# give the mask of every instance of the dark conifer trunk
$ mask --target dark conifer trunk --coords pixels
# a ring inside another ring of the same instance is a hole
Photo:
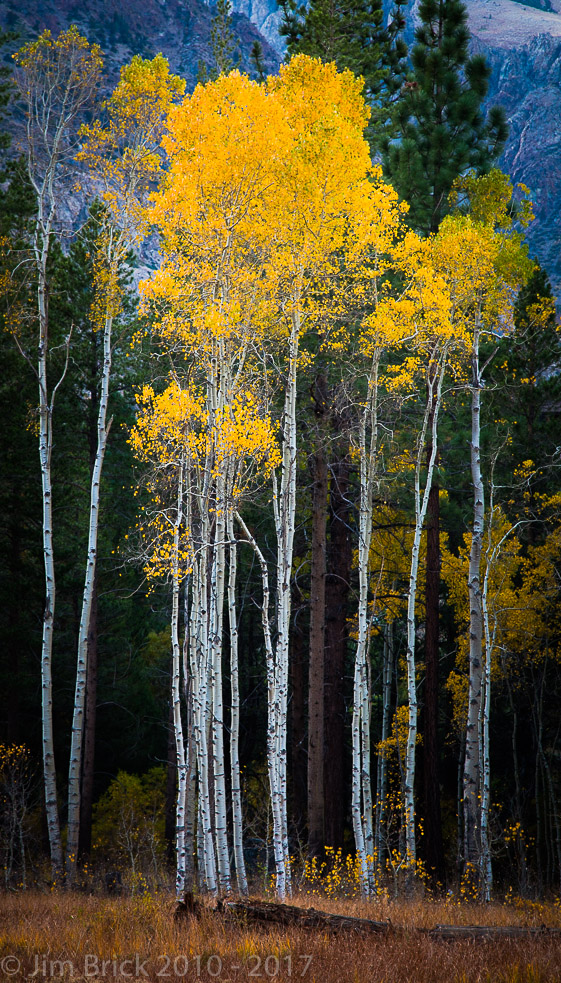
[[[324,447],[319,447],[313,458],[314,476],[313,499],[310,620],[310,641],[308,677],[308,848],[310,855],[315,856],[320,854],[324,845],[324,697],[326,586],[326,511],[327,489],[327,461]]]
[[[312,541],[310,597],[310,634],[308,676],[308,773],[307,777],[308,851],[311,856],[319,856],[325,844],[324,835],[324,686],[325,662],[326,568],[327,508],[328,482],[327,457],[323,423],[326,411],[326,378],[320,374],[316,379],[314,398],[318,425],[316,431],[316,449],[312,457],[313,479],[312,510]]]
[[[307,796],[307,747],[306,724],[306,685],[307,681],[306,662],[306,639],[300,621],[302,605],[300,598],[295,596],[295,591],[293,587],[292,609],[293,615],[290,668],[292,698],[291,703],[291,758],[293,809],[294,822],[299,832],[303,833],[306,822]]]
[[[10,589],[7,615],[6,664],[8,668],[6,701],[7,739],[9,743],[17,744],[21,742],[20,692],[21,688],[20,671],[20,648],[19,633],[22,590],[21,553],[21,491],[15,482],[11,501],[12,509],[9,522],[8,564]]]
[[[328,562],[326,580],[325,603],[325,691],[324,714],[325,741],[324,780],[325,808],[325,841],[327,845],[337,848],[342,846],[345,820],[345,806],[347,799],[345,757],[345,724],[346,710],[344,681],[348,634],[347,627],[347,613],[352,555],[349,527],[349,507],[348,500],[349,466],[346,457],[340,457],[331,467]]]

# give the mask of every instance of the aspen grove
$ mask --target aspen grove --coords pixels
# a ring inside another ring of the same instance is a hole
[[[158,785],[151,835],[115,801],[131,776],[102,780],[94,813],[96,851],[112,823],[120,833],[118,858],[137,862],[140,839],[158,856],[165,799],[168,851],[178,900],[188,891],[248,895],[258,878],[282,900],[289,899],[312,869],[321,880],[345,854],[363,897],[436,879],[436,867],[427,869],[421,783],[430,765],[425,754],[425,582],[430,501],[440,500],[439,721],[448,880],[471,898],[490,900],[495,876],[516,859],[520,879],[542,891],[561,879],[561,785],[552,768],[557,739],[546,687],[558,692],[560,523],[556,473],[560,448],[540,423],[559,402],[556,379],[560,355],[551,291],[527,252],[522,231],[532,215],[527,192],[496,169],[458,174],[438,227],[425,235],[410,221],[409,208],[373,160],[367,137],[383,114],[365,103],[363,79],[306,54],[295,54],[276,74],[258,82],[235,69],[198,85],[189,93],[161,55],[124,66],[113,94],[92,110],[102,54],[73,28],[55,40],[47,32],[16,55],[17,81],[27,119],[25,179],[32,203],[26,232],[1,231],[2,317],[22,367],[40,385],[37,419],[43,504],[42,757],[52,876],[76,883],[89,850],[83,849],[87,717],[106,706],[126,706],[128,697],[116,689],[120,669],[99,678],[113,695],[97,698],[97,651],[133,604],[141,642],[130,642],[129,662],[139,687],[134,751],[116,755],[120,767],[144,753],[143,700],[159,685],[162,734],[145,760],[167,762],[167,786]],[[65,512],[53,511],[66,437],[57,447],[57,415],[73,417],[68,386],[91,410],[88,465],[75,481],[88,489],[77,511],[87,516],[75,547],[63,547]],[[54,770],[52,651],[61,652],[63,616],[55,621],[55,572],[71,551],[76,568],[76,664],[64,663],[65,688],[75,692],[72,710],[55,719],[69,780]],[[61,176],[71,165],[91,208],[95,232],[79,262],[73,252],[87,235],[58,223]],[[84,308],[63,313],[71,262],[82,263]],[[532,685],[532,755],[519,747],[517,718]],[[79,343],[97,351],[91,394],[86,398]],[[523,433],[517,420],[542,384],[550,386]],[[493,713],[513,729],[508,752],[494,730]],[[540,365],[536,353],[546,337],[550,346]]]

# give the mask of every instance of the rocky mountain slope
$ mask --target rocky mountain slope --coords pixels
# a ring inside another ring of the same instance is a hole
[[[515,180],[531,188],[536,218],[528,233],[532,252],[547,269],[555,289],[561,293],[561,0],[531,0],[530,4],[516,0],[467,0],[473,49],[486,55],[492,68],[489,102],[504,105],[511,130],[501,165]],[[200,0],[89,0],[88,5],[75,0],[4,0],[0,7],[0,26],[18,30],[25,39],[48,27],[55,33],[74,21],[91,40],[100,43],[106,54],[111,84],[120,66],[137,52],[149,57],[161,50],[168,58],[173,70],[183,75],[191,88],[196,82],[199,62],[211,63],[210,25],[214,9]],[[276,71],[285,48],[278,32],[281,17],[276,0],[234,0],[234,30],[240,40],[238,55],[243,69],[251,71],[250,50],[254,40],[261,40],[267,72]],[[411,0],[406,33],[411,37],[414,29],[416,0]]]
[[[528,233],[532,253],[547,270],[557,293],[561,295],[561,0],[531,0],[530,4],[516,0],[466,0],[473,50],[485,54],[492,69],[488,102],[504,106],[510,127],[509,136],[500,166],[512,176],[513,181],[526,184],[531,190],[536,218]],[[282,55],[284,48],[278,33],[280,18],[276,0],[234,0],[234,5],[248,15]],[[406,34],[409,43],[413,38],[417,0],[410,1]],[[385,0],[385,12],[389,14],[393,0]]]
[[[0,4],[0,27],[18,32],[23,41],[35,36],[48,27],[55,36],[73,22],[91,42],[98,42],[104,52],[109,84],[113,85],[119,68],[135,54],[151,57],[161,51],[168,59],[172,70],[185,78],[190,89],[195,86],[200,63],[212,65],[210,30],[214,9],[200,0],[88,0],[87,4],[75,0],[3,0]],[[257,40],[262,44],[266,72],[277,72],[280,56],[243,12],[235,12],[233,16],[233,30],[240,43],[234,55],[243,70],[253,73],[250,55],[252,44]]]
[[[489,100],[504,106],[509,124],[509,138],[500,164],[515,182],[522,182],[530,188],[536,217],[528,231],[531,251],[548,272],[557,296],[561,297],[561,0],[541,0],[550,6],[551,10],[542,10],[511,0],[468,0],[468,6],[473,48],[486,55],[492,69]]]

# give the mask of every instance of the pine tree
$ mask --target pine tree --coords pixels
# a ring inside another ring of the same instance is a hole
[[[333,510],[332,505],[338,499],[337,477],[347,473],[346,448],[331,440],[331,453],[325,451],[327,435],[338,430],[340,423],[337,401],[328,369],[318,364],[316,377],[312,387],[314,394],[314,445],[310,460],[313,486],[311,559],[308,751],[308,847],[311,856],[319,855],[324,844],[334,846],[342,841],[342,818],[339,804],[344,798],[344,745],[333,737],[340,734],[340,684],[347,646],[347,634],[340,620],[344,622],[350,576],[350,550],[334,549],[334,543],[341,537],[343,500]],[[405,0],[397,0],[391,22],[384,30],[382,0],[312,0],[307,7],[297,5],[296,0],[279,0],[285,16],[280,31],[288,39],[288,54],[303,53],[326,62],[335,62],[339,70],[348,69],[364,79],[364,95],[372,113],[365,135],[373,152],[379,147],[382,129],[392,119],[391,104],[404,76],[405,45],[400,36],[405,22],[401,11]],[[335,609],[338,613],[337,625],[330,614]],[[326,747],[330,754],[327,762]]]
[[[257,39],[253,44],[251,50],[250,57],[258,82],[264,82],[266,78],[266,72],[263,57],[263,48],[260,42]]]
[[[290,56],[300,52],[320,59],[324,62],[335,62],[339,69],[348,69],[364,79],[364,94],[372,113],[366,135],[373,150],[379,146],[382,126],[391,119],[390,107],[404,77],[404,60],[407,48],[400,36],[405,24],[402,10],[407,0],[396,0],[391,20],[387,28],[383,27],[383,0],[313,0],[306,6],[298,6],[295,0],[279,0],[285,18],[279,32],[287,38],[287,49]]]
[[[462,0],[422,0],[418,10],[420,23],[415,33],[416,42],[411,53],[412,71],[402,87],[396,106],[397,139],[386,138],[384,144],[384,168],[387,177],[410,206],[409,221],[416,230],[424,233],[436,232],[447,207],[447,200],[454,178],[471,168],[478,174],[486,173],[501,152],[507,133],[503,109],[492,106],[486,119],[481,107],[487,93],[490,70],[483,56],[468,56],[469,33],[466,8]]]
[[[559,370],[561,359],[561,338],[556,324],[555,303],[547,273],[538,264],[528,282],[519,292],[514,312],[516,329],[515,337],[501,339],[498,352],[490,368],[490,388],[494,395],[494,403],[490,411],[490,420],[499,419],[508,421],[510,438],[501,461],[502,469],[501,480],[506,486],[520,462],[532,460],[533,466],[525,488],[524,507],[535,509],[537,494],[554,493],[558,484],[557,474],[559,434],[558,410],[561,400],[561,376]],[[531,523],[526,532],[527,538],[532,542],[537,528]],[[517,501],[517,507],[522,508],[524,503]]]
[[[490,70],[483,56],[469,56],[469,34],[466,8],[462,0],[422,0],[418,11],[420,20],[411,54],[412,71],[403,85],[395,107],[395,131],[400,135],[396,138],[389,133],[382,144],[385,174],[410,206],[408,219],[413,228],[422,233],[435,233],[448,207],[447,200],[454,180],[469,168],[480,174],[487,172],[502,150],[507,132],[503,109],[493,106],[486,119],[481,106],[487,93]],[[426,588],[426,630],[425,643],[426,665],[424,755],[426,835],[425,845],[427,865],[432,872],[434,886],[445,881],[439,798],[437,725],[438,705],[439,611],[440,564],[439,547],[439,486],[435,481],[429,501]],[[430,444],[427,448],[427,461],[433,452]]]
[[[213,64],[211,68],[203,61],[198,62],[197,81],[204,85],[209,81],[214,82],[221,75],[228,75],[240,62],[239,56],[235,58],[234,53],[239,42],[232,28],[232,5],[229,0],[217,0],[216,11],[210,26],[210,45]]]

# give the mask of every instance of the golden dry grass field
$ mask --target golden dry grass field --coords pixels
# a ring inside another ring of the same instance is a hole
[[[312,930],[234,928],[209,910],[199,921],[176,922],[173,918],[174,902],[170,896],[100,897],[60,893],[24,892],[0,895],[0,981],[46,980],[113,981],[217,981],[237,983],[254,980],[305,981],[309,983],[508,983],[547,983],[561,980],[561,938],[541,937],[522,940],[435,942],[414,930],[444,924],[546,926],[561,928],[561,908],[555,904],[518,903],[477,906],[440,902],[375,902],[322,900],[321,908],[336,913],[390,921],[396,930],[385,937],[364,938],[343,934],[335,936]],[[304,897],[295,901],[308,906],[311,898]]]

